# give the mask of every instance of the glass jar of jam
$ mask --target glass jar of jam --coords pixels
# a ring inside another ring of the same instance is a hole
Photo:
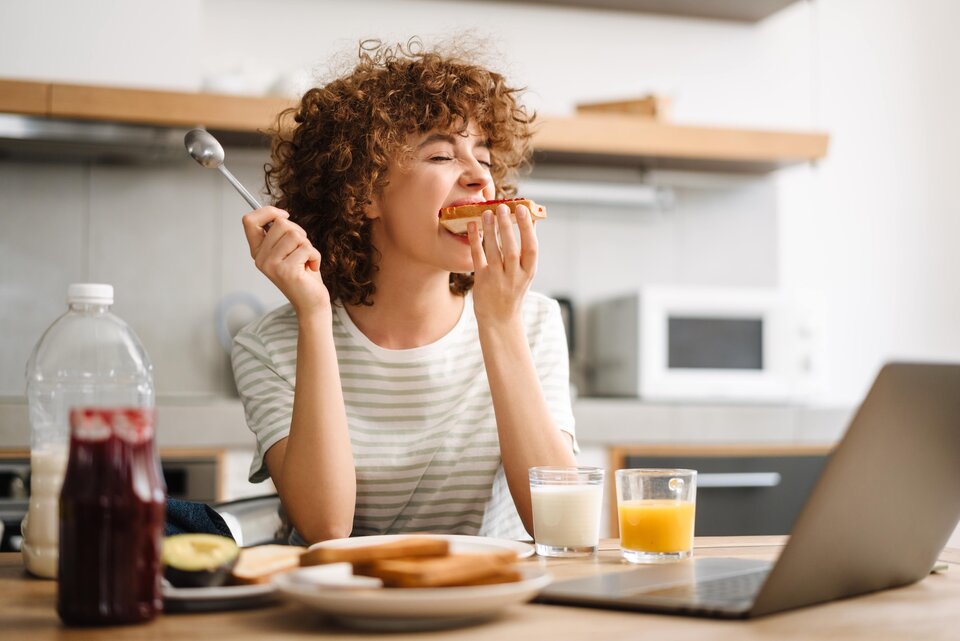
[[[70,411],[71,432],[68,463],[60,497],[58,614],[66,625],[105,625],[150,621],[162,608],[160,557],[165,513],[165,488],[154,442],[154,410],[145,408],[76,408]]]

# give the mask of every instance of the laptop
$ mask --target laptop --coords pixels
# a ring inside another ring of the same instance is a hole
[[[793,526],[790,538],[775,562],[728,558],[694,558],[674,563],[634,567],[630,570],[553,583],[536,600],[546,603],[727,618],[749,618],[913,583],[928,575],[960,519],[960,364],[890,363],[884,366],[831,456]]]

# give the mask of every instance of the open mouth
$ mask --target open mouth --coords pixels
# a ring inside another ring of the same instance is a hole
[[[466,231],[462,232],[454,232],[448,229],[444,228],[444,231],[448,234],[452,236],[461,242],[465,244],[469,244],[469,236]],[[481,242],[483,237],[482,234],[482,230],[480,230],[480,236]]]
[[[483,234],[483,230],[480,222],[479,217],[472,217],[468,219],[446,220],[440,220],[440,225],[447,233],[464,239],[468,239],[468,224],[471,220],[476,222],[478,231],[482,240]]]

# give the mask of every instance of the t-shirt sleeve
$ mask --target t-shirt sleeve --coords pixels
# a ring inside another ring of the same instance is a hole
[[[533,310],[532,325],[528,334],[535,365],[547,405],[557,427],[571,436],[573,453],[579,453],[579,446],[576,439],[575,426],[570,389],[569,358],[565,331],[559,304],[554,300],[541,296],[543,303]]]
[[[288,436],[291,423],[295,383],[281,375],[275,360],[259,335],[252,330],[244,329],[235,337],[232,352],[232,363],[237,389],[244,408],[246,424],[258,440],[249,472],[249,482],[262,482],[270,477],[263,457],[272,445]]]

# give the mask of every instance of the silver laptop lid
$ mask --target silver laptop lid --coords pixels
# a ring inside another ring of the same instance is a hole
[[[760,591],[749,614],[755,616],[912,583],[927,575],[960,518],[960,365],[892,363],[883,367],[843,438],[834,451],[791,531],[791,538]]]

